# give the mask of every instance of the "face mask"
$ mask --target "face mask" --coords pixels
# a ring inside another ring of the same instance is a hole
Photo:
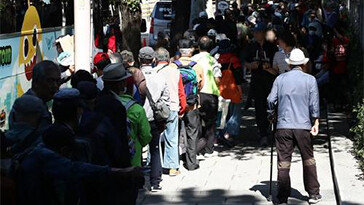
[[[310,35],[312,36],[315,35],[315,31],[311,31],[310,29],[309,34]]]

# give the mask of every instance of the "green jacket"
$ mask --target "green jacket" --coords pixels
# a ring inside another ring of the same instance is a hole
[[[147,118],[144,108],[137,103],[134,103],[127,111],[127,116],[130,122],[131,126],[131,137],[134,141],[135,154],[131,161],[132,166],[141,166],[141,163],[142,147],[146,146],[150,142],[152,138],[150,125]],[[119,96],[123,105],[126,106],[130,100],[135,100],[130,95],[124,94]]]

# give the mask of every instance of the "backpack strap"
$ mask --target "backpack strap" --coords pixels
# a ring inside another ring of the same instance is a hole
[[[182,65],[182,64],[179,60],[175,60],[173,63],[177,65],[179,67],[183,66]]]
[[[194,61],[191,61],[189,64],[190,67],[192,67],[196,65],[198,63]]]
[[[132,99],[130,100],[126,103],[125,108],[127,110],[135,104],[136,104],[136,101],[135,101]]]

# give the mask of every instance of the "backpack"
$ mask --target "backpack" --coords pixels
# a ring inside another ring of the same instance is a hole
[[[127,130],[128,140],[129,152],[131,156],[131,158],[133,158],[136,152],[135,147],[135,143],[133,139],[131,137],[131,122],[129,118],[127,116]],[[125,105],[123,102],[123,104],[125,107],[126,111],[135,104],[137,103],[137,102],[131,99],[132,100],[129,100]]]
[[[157,102],[154,102],[154,101],[148,88],[146,90],[146,96],[150,104],[152,111],[153,109],[154,120],[162,124],[166,124],[170,114],[170,109],[168,105],[163,101],[159,99]]]
[[[198,97],[197,96],[198,87],[197,76],[195,71],[193,68],[197,63],[193,61],[191,61],[188,65],[184,66],[179,60],[175,60],[174,63],[175,64],[177,65],[181,75],[186,97],[187,103],[189,105],[193,105],[198,102],[197,101]]]

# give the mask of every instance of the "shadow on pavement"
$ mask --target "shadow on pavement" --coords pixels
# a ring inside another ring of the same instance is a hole
[[[258,191],[262,194],[261,195],[268,199],[269,195],[269,181],[262,181],[261,184],[257,185],[254,185],[254,186],[249,189],[256,192],[257,191]],[[297,189],[291,188],[291,192],[290,201],[291,203],[291,199],[296,199],[300,201],[307,201],[308,199],[308,197],[301,194]],[[272,191],[273,201],[276,202],[277,202],[276,193],[277,192],[276,187],[277,181],[273,181],[273,187],[272,185],[273,190]]]
[[[265,202],[265,200],[252,195],[246,194],[238,195],[240,194],[233,195],[229,194],[227,190],[219,189],[214,189],[206,191],[200,191],[193,188],[185,188],[187,189],[178,190],[176,194],[176,192],[171,192],[170,194],[167,192],[163,192],[163,194],[155,193],[144,195],[143,199],[136,203],[139,205],[156,204],[200,204],[212,205],[215,204],[253,204],[259,202]]]

